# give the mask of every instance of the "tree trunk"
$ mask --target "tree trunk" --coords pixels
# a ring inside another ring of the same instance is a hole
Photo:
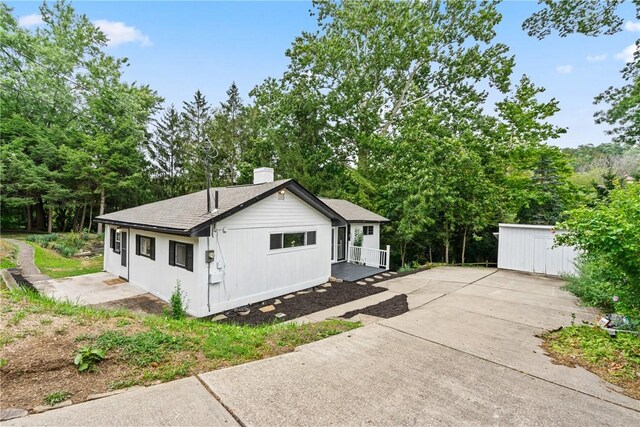
[[[31,205],[29,205],[26,207],[27,227],[27,232],[31,232],[32,230],[32,214]]]
[[[449,264],[449,248],[450,244],[448,239],[446,239],[444,243],[445,255],[445,264]]]
[[[52,233],[53,219],[53,207],[51,206],[49,206],[48,211],[48,224],[47,231],[48,233]]]
[[[431,243],[429,243],[429,259],[431,264],[433,264],[432,249]]]
[[[42,200],[39,200],[36,205],[36,229],[40,231],[46,230],[45,229],[45,216],[46,216],[43,203]]]
[[[83,204],[82,215],[81,217],[79,231],[82,232],[84,228],[85,219],[86,213],[86,208],[87,204],[85,203]]]
[[[104,214],[105,206],[105,200],[106,198],[104,189],[105,188],[101,189],[100,198],[100,202],[99,215],[103,215]],[[102,233],[102,223],[98,223],[97,228],[97,233],[100,234]]]
[[[89,224],[88,229],[89,233],[90,233],[92,229],[93,211],[93,203],[90,204],[89,220]]]
[[[466,249],[467,233],[467,228],[465,225],[463,236],[462,248],[461,259],[461,265],[464,265],[465,263],[465,253]]]

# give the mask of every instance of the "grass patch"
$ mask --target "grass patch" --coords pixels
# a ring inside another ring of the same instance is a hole
[[[10,243],[3,239],[0,239],[0,269],[13,268],[17,267],[18,247]]]
[[[549,332],[543,335],[543,347],[557,362],[569,366],[580,366],[594,373],[604,379],[623,388],[626,394],[636,399],[640,399],[640,337],[630,333],[618,333],[616,337],[612,337],[605,331],[598,327],[585,325],[567,327],[554,331]]]
[[[58,392],[54,392],[44,397],[43,401],[46,405],[53,406],[66,400],[71,396],[71,393],[59,391]]]
[[[256,326],[225,324],[191,318],[173,319],[164,316],[139,314],[125,310],[98,309],[55,300],[37,293],[19,289],[0,291],[0,306],[12,308],[0,314],[0,357],[10,358],[9,362],[0,372],[0,381],[3,385],[3,404],[18,407],[29,408],[41,404],[43,390],[66,390],[79,402],[91,394],[128,387],[138,384],[146,385],[159,381],[166,381],[289,352],[297,346],[328,337],[358,327],[357,323],[333,320],[314,324],[271,324]],[[105,358],[90,372],[79,376],[73,362],[78,351],[86,347],[105,350]],[[32,332],[37,324],[38,334]]]
[[[103,265],[103,254],[89,258],[68,258],[51,249],[44,248],[33,242],[27,242],[35,248],[34,262],[41,272],[53,278],[59,278],[94,273],[102,271]]]

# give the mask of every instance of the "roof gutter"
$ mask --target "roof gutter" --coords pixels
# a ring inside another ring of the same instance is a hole
[[[188,230],[175,229],[171,228],[161,227],[142,224],[122,221],[95,218],[94,220],[99,223],[100,223],[138,229],[143,230],[182,236],[192,236],[192,229]]]

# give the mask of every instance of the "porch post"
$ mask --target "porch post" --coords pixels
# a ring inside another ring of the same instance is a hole
[[[387,251],[386,258],[386,269],[389,270],[390,264],[390,245],[387,245],[386,248],[386,253]]]

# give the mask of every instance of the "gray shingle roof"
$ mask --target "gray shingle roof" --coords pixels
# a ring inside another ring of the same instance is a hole
[[[348,221],[351,222],[388,222],[388,219],[346,200],[338,199],[321,198],[319,199]]]
[[[236,208],[240,205],[292,180],[279,180],[274,182],[252,185],[211,188],[211,203],[213,208],[215,191],[218,191],[219,199],[218,211],[215,215],[207,212],[206,190],[201,191],[173,198],[115,212],[99,216],[96,220],[104,222],[111,222],[133,224],[157,228],[172,229],[185,232],[223,214],[232,209]]]

